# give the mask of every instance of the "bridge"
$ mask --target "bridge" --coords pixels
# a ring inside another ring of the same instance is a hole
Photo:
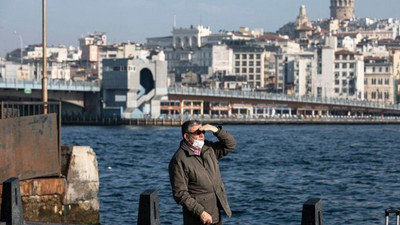
[[[383,114],[400,115],[400,104],[388,104],[365,101],[360,101],[343,99],[300,96],[280,94],[261,92],[229,90],[230,91],[210,89],[194,88],[168,87],[168,98],[171,100],[177,100],[181,101],[186,99],[197,100],[201,100],[209,102],[227,102],[235,104],[251,104],[257,107],[261,105],[269,106],[284,107],[291,109],[303,111],[324,111],[328,112],[337,111],[365,114],[371,113],[376,114]]]
[[[96,115],[100,115],[100,99],[101,83],[97,81],[88,82],[90,81],[55,80],[48,79],[47,83],[48,95],[48,101],[57,101],[62,102],[62,106],[63,112],[70,114],[79,114],[83,111],[93,116]],[[0,99],[4,101],[37,101],[42,99],[42,81],[38,79],[26,79],[4,78],[0,78]]]
[[[242,104],[252,105],[254,111],[263,110],[265,115],[266,110],[276,110],[278,111],[284,109],[289,113],[294,112],[298,114],[306,111],[310,111],[314,114],[323,112],[328,113],[338,111],[355,114],[394,115],[400,115],[400,104],[389,104],[333,98],[324,98],[301,96],[249,91],[210,89],[197,88],[168,87],[167,91],[168,101],[194,101],[211,102],[226,102],[232,105],[238,105]],[[48,79],[49,101],[63,101],[63,111],[67,110],[81,113],[82,109],[89,110],[96,115],[100,115],[102,104],[100,96],[101,91],[101,83],[97,81],[76,81],[54,80]],[[42,84],[41,80],[24,80],[0,78],[0,97],[3,100],[41,100],[41,95]],[[179,111],[183,111],[181,107]]]

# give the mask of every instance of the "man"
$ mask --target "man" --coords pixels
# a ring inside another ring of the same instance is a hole
[[[222,181],[219,167],[218,160],[236,148],[236,141],[228,132],[221,127],[217,127],[208,124],[202,125],[198,120],[188,120],[182,126],[182,136],[183,140],[180,142],[180,146],[172,158],[169,165],[169,170],[170,180],[175,201],[182,206],[184,225],[222,224],[220,210],[224,210],[227,215],[231,218],[231,211],[228,203],[224,184]],[[220,140],[214,143],[204,139],[206,131],[210,131]]]

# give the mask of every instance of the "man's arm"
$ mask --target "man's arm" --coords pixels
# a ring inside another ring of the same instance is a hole
[[[233,136],[227,131],[220,126],[218,126],[216,132],[213,132],[213,134],[217,137],[219,141],[217,142],[212,143],[212,147],[214,150],[218,159],[219,159],[226,155],[235,149],[237,143]]]

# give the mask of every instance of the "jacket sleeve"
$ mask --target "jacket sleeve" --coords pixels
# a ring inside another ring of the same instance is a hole
[[[170,181],[174,198],[176,202],[186,208],[190,212],[191,212],[195,215],[200,217],[201,213],[204,211],[204,207],[200,204],[189,194],[188,189],[188,177],[183,168],[182,163],[177,161],[173,159],[169,165],[169,169]]]
[[[213,134],[217,137],[219,141],[211,144],[214,151],[216,153],[217,159],[219,159],[226,155],[235,149],[237,143],[233,136],[227,131],[220,126],[218,126],[218,131]]]

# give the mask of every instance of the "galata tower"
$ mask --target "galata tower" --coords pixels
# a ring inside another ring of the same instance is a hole
[[[354,14],[354,1],[356,0],[331,0],[331,4],[330,8],[331,12],[331,18],[341,20],[345,20],[352,19],[355,17]]]

